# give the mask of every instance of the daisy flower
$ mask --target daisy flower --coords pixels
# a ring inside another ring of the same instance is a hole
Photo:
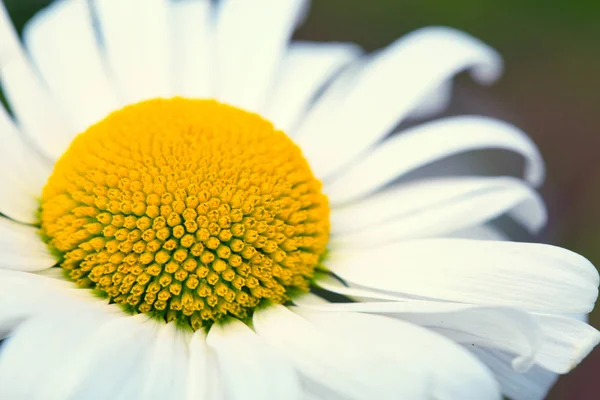
[[[569,371],[598,343],[599,333],[584,321],[597,298],[598,274],[592,265],[578,254],[548,245],[511,242],[492,222],[503,215],[535,234],[545,223],[545,207],[534,188],[543,181],[543,163],[536,147],[521,130],[498,120],[474,116],[446,117],[395,132],[399,123],[443,110],[449,98],[453,75],[466,69],[481,84],[493,83],[502,71],[501,59],[492,49],[469,35],[445,27],[419,29],[371,56],[352,44],[290,41],[294,30],[305,16],[308,4],[302,0],[223,0],[219,2],[159,0],[62,0],[39,12],[25,27],[22,44],[3,5],[0,11],[0,78],[11,112],[0,108],[1,157],[0,228],[0,368],[0,399],[461,399],[541,399],[559,374]],[[524,161],[523,177],[491,176],[461,156],[481,149],[500,149],[518,154]],[[459,167],[454,173],[421,167],[449,158]]]

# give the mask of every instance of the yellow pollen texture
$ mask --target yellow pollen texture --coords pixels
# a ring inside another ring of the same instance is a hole
[[[60,256],[60,265],[77,285],[95,290],[133,312],[144,313],[169,321],[176,320],[196,330],[228,315],[244,319],[264,300],[281,303],[289,299],[290,290],[307,291],[315,269],[326,248],[329,236],[329,207],[320,182],[312,173],[300,150],[286,135],[260,116],[215,101],[175,98],[150,100],[116,111],[78,136],[58,162],[43,191],[40,211],[42,235],[51,249]]]

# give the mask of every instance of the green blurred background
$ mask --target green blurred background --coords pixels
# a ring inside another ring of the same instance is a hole
[[[307,21],[296,34],[296,38],[324,41],[355,41],[368,50],[379,49],[407,32],[426,25],[447,25],[469,32],[497,49],[505,57],[506,71],[501,81],[491,88],[480,88],[464,77],[458,77],[452,111],[489,115],[510,121],[525,130],[539,146],[547,162],[548,178],[542,192],[549,206],[550,224],[543,234],[542,240],[575,250],[600,266],[600,180],[600,72],[600,1],[474,0],[313,0],[311,12]],[[571,400],[600,399],[600,348],[579,367],[559,381],[549,398]],[[18,29],[40,8],[51,0],[4,0]],[[600,307],[591,317],[591,323],[600,328]]]

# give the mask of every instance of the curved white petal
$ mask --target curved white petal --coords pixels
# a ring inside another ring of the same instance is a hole
[[[598,295],[598,273],[592,264],[583,257],[568,250],[548,245],[539,244],[452,239],[425,239],[396,243],[376,248],[361,250],[347,249],[331,252],[325,266],[348,282],[380,290],[437,299],[483,305],[503,305],[541,312],[562,313],[582,313],[591,311]]]
[[[305,305],[311,306],[315,305],[315,306],[327,304],[331,303],[324,298],[310,292],[306,293],[302,293],[297,295],[292,296],[292,302],[296,305],[302,306]]]
[[[379,291],[366,288],[346,285],[330,276],[317,277],[315,281],[316,286],[331,292],[345,296],[357,301],[375,300],[398,301],[402,301],[408,299],[409,297],[397,294],[385,293]]]
[[[371,349],[361,348],[357,345],[351,346],[349,340],[354,339],[349,331],[347,336],[336,335],[329,331],[319,329],[309,322],[282,306],[277,305],[255,312],[253,319],[253,325],[259,336],[287,357],[301,374],[310,382],[344,398],[417,398],[422,398],[427,388],[424,374],[413,366],[410,370],[388,357],[376,355]],[[398,382],[396,377],[404,377],[407,381]],[[398,368],[392,376],[391,372],[394,368]],[[281,327],[287,327],[283,333]]]
[[[326,191],[332,204],[340,204],[361,198],[381,188],[400,176],[436,160],[467,151],[495,148],[517,152],[525,157],[526,161],[525,179],[534,185],[538,185],[542,182],[544,173],[543,161],[535,145],[522,131],[507,123],[486,117],[468,116],[446,118],[417,126],[391,138],[355,163],[346,171],[331,182],[326,184]]]
[[[20,126],[38,145],[45,155],[55,158],[59,157],[64,149],[64,143],[71,134],[71,131],[41,80],[35,72],[26,56],[3,3],[0,1],[0,81],[3,91]]]
[[[471,351],[494,373],[495,377],[501,385],[501,389],[504,395],[513,400],[543,400],[550,389],[557,379],[558,375],[539,366],[535,365],[526,372],[518,372],[513,369],[511,365],[511,360],[512,356],[503,352],[495,350],[466,347]]]
[[[408,367],[425,373],[428,387],[428,395],[420,398],[449,399],[489,399],[498,398],[497,385],[488,370],[453,343],[420,327],[390,318],[359,313],[327,313],[311,311],[299,308],[293,308],[297,313],[305,318],[315,326],[332,335],[349,340],[362,351],[372,351],[376,354],[379,352],[393,358],[399,357],[405,365],[409,359]],[[390,371],[400,376],[403,371],[397,369]],[[397,377],[400,384],[408,384]]]
[[[0,193],[0,212],[17,221],[32,224],[38,221],[36,215],[39,205],[38,199],[45,180],[49,173],[47,166],[40,160],[39,156],[24,143],[23,138],[13,124],[5,109],[0,104],[0,172],[0,185],[2,189]]]
[[[585,322],[572,318],[555,315],[534,313],[533,316],[537,323],[541,328],[543,336],[542,346],[536,359],[536,363],[551,371],[559,373],[567,373],[577,366],[592,350],[600,341],[600,332],[596,329]]]
[[[171,40],[173,55],[173,64],[174,94],[191,98],[212,98],[214,94],[213,79],[215,73],[214,67],[213,28],[212,8],[210,0],[183,0],[169,3],[170,12]]]
[[[510,240],[507,234],[506,234],[501,230],[495,227],[488,224],[473,226],[455,231],[445,236],[455,238],[470,239],[483,240],[502,241],[506,241]]]
[[[206,335],[203,330],[198,330],[191,336],[189,344],[189,361],[187,382],[186,395],[187,400],[205,399],[208,400],[219,400],[223,398],[223,387],[215,354],[208,347],[206,341]]]
[[[416,119],[429,117],[442,112],[447,108],[451,100],[453,83],[451,78],[441,83],[441,84],[429,93],[424,96],[423,100],[418,104],[416,108],[411,111],[408,117]]]
[[[74,399],[141,399],[140,394],[143,383],[141,379],[147,362],[148,349],[157,330],[149,325],[155,324],[142,314],[135,316],[123,316],[100,319],[91,327],[78,346],[73,345],[64,353],[60,368],[50,371],[40,383],[40,392],[45,394],[47,400]]]
[[[501,59],[493,50],[473,37],[449,28],[434,27],[421,29],[401,38],[367,62],[348,86],[334,114],[324,121],[319,118],[312,119],[310,115],[295,138],[304,151],[317,176],[326,177],[337,171],[380,140],[433,90],[445,81],[462,70],[472,68],[475,77],[485,83],[494,81],[501,72]],[[336,148],[335,155],[325,158],[318,156],[326,149]]]
[[[272,400],[287,399],[300,399],[302,390],[296,372],[290,364],[265,344],[250,328],[240,321],[234,319],[222,325],[216,324],[212,326],[207,336],[207,344],[216,352],[227,399],[234,400],[244,400],[250,397],[258,399]]]
[[[526,312],[504,307],[486,307],[464,304],[415,300],[396,302],[375,302],[312,304],[301,304],[300,307],[310,310],[325,312],[360,312],[376,314],[383,314],[425,327],[456,342],[473,346],[487,348],[495,348],[516,354],[512,365],[517,370],[524,371],[532,366],[541,344],[541,331],[534,318]]]
[[[51,278],[35,273],[29,273],[0,269],[0,316],[0,338],[11,335],[17,327],[32,317],[42,316],[50,314],[57,314],[57,318],[63,318],[56,313],[60,312],[70,320],[76,320],[79,313],[87,314],[91,312],[99,312],[105,315],[122,315],[122,310],[115,305],[108,305],[107,300],[96,297],[91,291],[77,288],[74,283],[61,279]]]
[[[484,223],[507,213],[512,216],[530,231],[536,234],[545,224],[547,215],[544,203],[536,191],[519,179],[506,177],[498,178],[461,177],[420,180],[391,188],[361,201],[344,206],[332,208],[331,215],[333,243],[355,246],[370,246],[402,239],[443,236],[464,228]]]
[[[21,324],[3,344],[0,360],[0,399],[31,399],[52,398],[54,389],[46,379],[64,378],[60,372],[69,365],[64,363],[65,359],[73,355],[75,350],[87,336],[93,332],[92,327],[97,325],[104,319],[105,315],[95,313],[71,311],[69,315],[65,314],[64,309],[57,312],[50,313],[32,318]],[[46,383],[51,387],[50,392],[46,391]]]
[[[421,328],[387,318],[363,314],[347,313],[314,313],[297,310],[303,317],[298,316],[281,306],[274,306],[257,312],[254,316],[254,325],[259,335],[289,357],[299,371],[318,387],[323,387],[345,398],[437,398],[441,399],[462,398],[467,399],[473,396],[472,390],[478,391],[478,398],[497,398],[495,383],[484,369],[450,342]],[[444,368],[445,360],[452,363],[460,368]],[[437,362],[431,362],[433,354],[437,355]],[[281,332],[281,326],[287,326],[285,333]]]
[[[24,39],[28,51],[49,88],[61,107],[74,131],[68,142],[62,141],[64,151],[73,137],[121,106],[113,87],[113,83],[107,74],[94,33],[88,1],[82,0],[61,0],[54,3],[36,14],[24,27]]]
[[[73,283],[65,280],[46,277],[36,273],[27,273],[0,268],[0,307],[0,330],[4,331],[8,327],[12,327],[32,315],[48,313],[54,310],[79,306],[88,306],[99,301],[90,291],[77,289]]]
[[[148,399],[156,396],[161,397],[168,393],[168,396],[177,399],[183,399],[186,394],[186,382],[188,375],[188,341],[187,332],[179,331],[175,323],[172,322],[159,326],[156,338],[147,351],[150,351],[150,355],[147,373],[144,379],[144,384],[140,391],[140,399]]]
[[[171,50],[169,46],[171,35],[169,23],[169,6],[167,0],[130,0],[122,2],[116,2],[112,0],[94,0],[96,14],[99,22],[103,47],[107,61],[116,80],[118,93],[127,104],[157,97],[170,97],[173,93],[173,78]]]
[[[57,263],[56,259],[51,255],[46,245],[42,240],[35,228],[23,225],[0,216],[0,269],[8,269],[20,271],[36,271],[52,267]]]
[[[292,42],[287,51],[265,108],[261,113],[266,118],[273,122],[276,127],[293,136],[292,132],[302,114],[306,112],[311,101],[317,93],[336,72],[356,58],[361,54],[360,48],[354,44],[344,43],[328,43]]]
[[[274,76],[295,26],[308,4],[307,0],[257,0],[252,2],[245,0],[223,0],[220,4],[217,20],[216,50],[218,55],[217,78],[217,100],[251,111],[259,111],[263,105],[271,88]]]
[[[0,302],[0,340],[8,336],[16,327],[30,316],[63,304],[65,297],[60,295],[61,289],[65,289],[64,282],[56,282],[52,280],[32,274],[0,269]]]

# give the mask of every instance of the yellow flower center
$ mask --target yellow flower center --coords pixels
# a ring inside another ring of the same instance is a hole
[[[256,306],[265,300],[284,304],[294,290],[306,291],[329,239],[329,211],[328,202],[301,151],[286,135],[260,116],[215,101],[175,98],[144,101],[113,113],[78,136],[57,163],[43,191],[41,205],[41,232],[52,251],[60,255],[60,265],[77,285],[92,289],[133,312],[150,314],[168,321],[176,320],[197,330],[229,314],[242,319],[248,317]]]

